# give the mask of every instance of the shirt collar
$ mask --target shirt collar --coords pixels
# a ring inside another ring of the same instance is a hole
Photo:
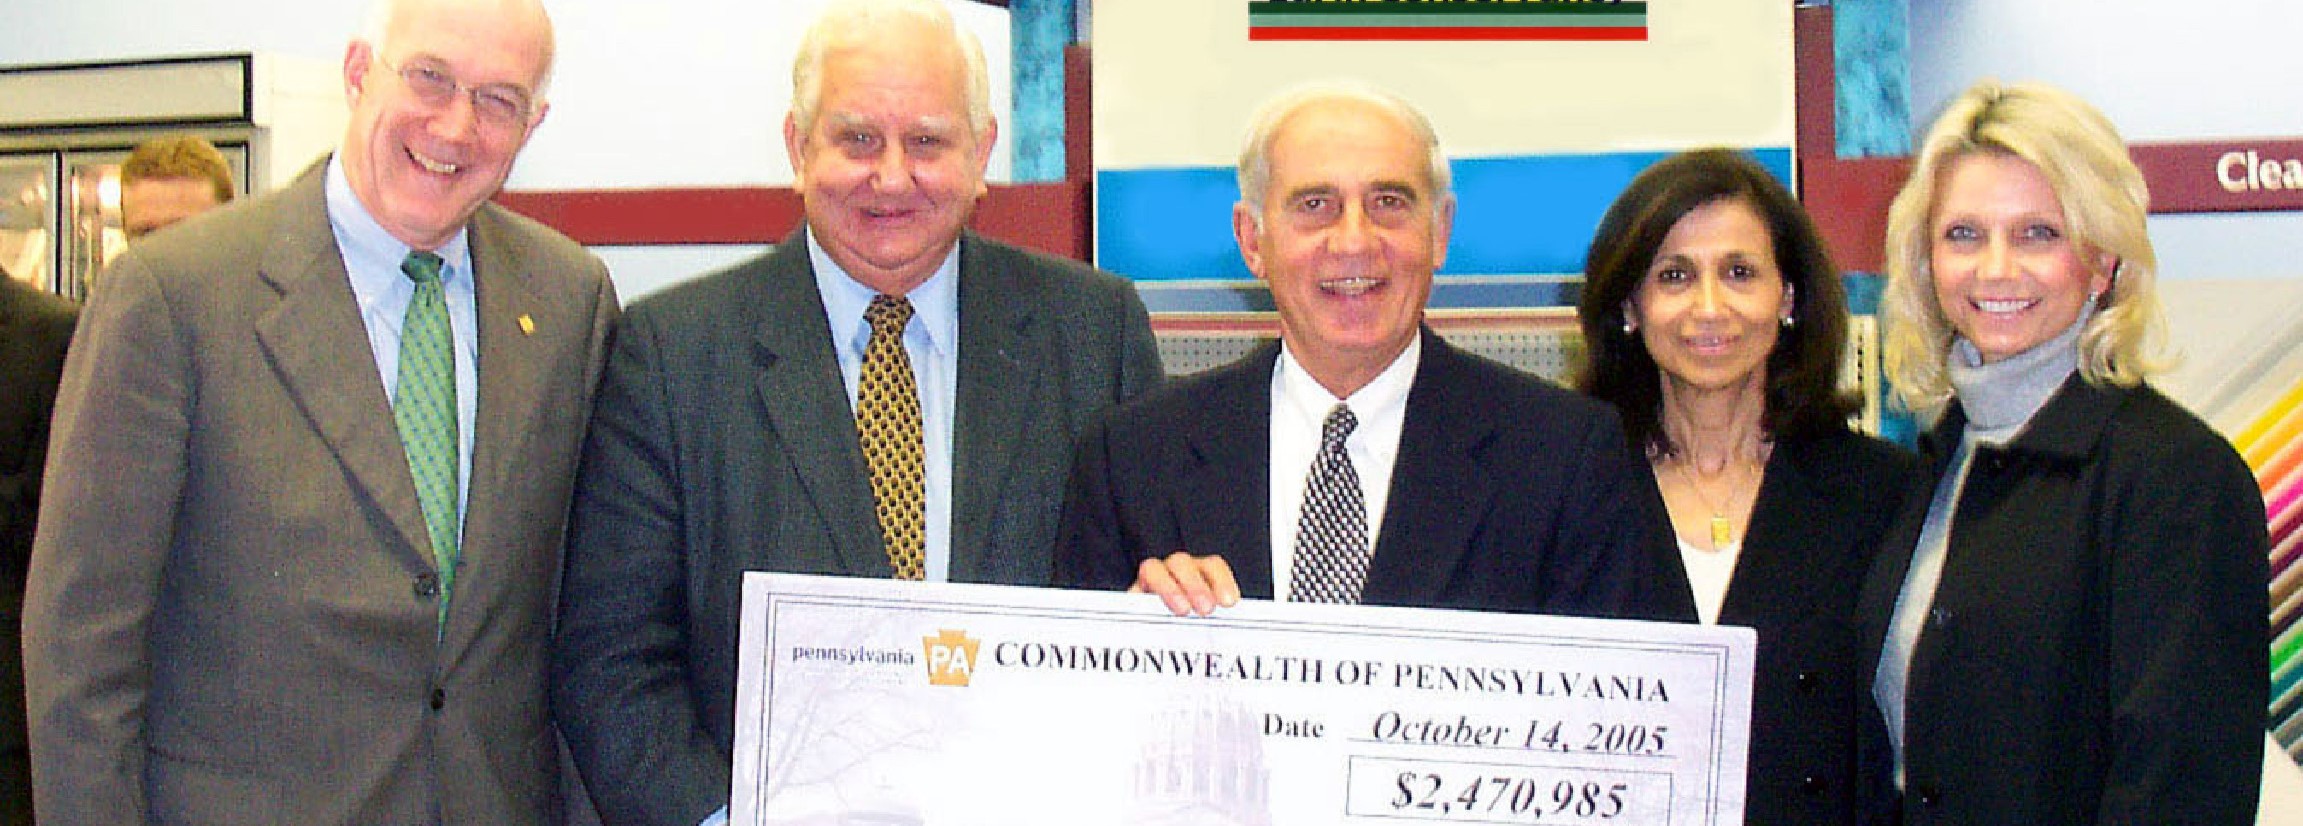
[[[803,233],[813,272],[836,341],[855,344],[859,349],[868,338],[868,326],[862,316],[877,293],[857,281],[835,262],[814,236],[810,227]],[[940,353],[956,352],[958,319],[957,294],[959,244],[955,243],[931,276],[904,296],[913,304],[915,318],[925,330],[931,350]]]
[[[1412,338],[1406,348],[1377,376],[1346,399],[1337,399],[1296,361],[1287,345],[1283,342],[1277,368],[1283,398],[1290,400],[1293,415],[1302,417],[1316,429],[1337,403],[1347,404],[1363,423],[1378,409],[1403,408],[1420,360],[1421,334]]]
[[[367,274],[383,273],[398,279],[401,262],[413,250],[378,223],[350,186],[340,155],[330,159],[326,170],[324,191],[327,214],[350,275],[357,281]],[[442,284],[446,285],[469,277],[471,270],[468,226],[460,229],[435,252],[443,259]]]

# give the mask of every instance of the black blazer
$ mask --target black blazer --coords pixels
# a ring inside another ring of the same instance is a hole
[[[797,232],[765,256],[669,289],[633,304],[613,340],[577,482],[553,672],[555,715],[605,822],[693,825],[729,802],[741,573],[751,570],[875,577],[892,577],[853,418],[804,240]],[[1070,445],[1095,417],[1162,378],[1147,315],[1131,284],[1111,274],[970,235],[961,241],[958,292],[961,326],[954,431],[951,577],[954,581],[1045,585]]]
[[[1411,386],[1389,500],[1362,597],[1365,603],[1591,616],[1693,620],[1692,597],[1674,555],[1654,479],[1627,449],[1614,410],[1506,366],[1456,350],[1426,329],[1419,368]],[[1132,584],[1140,561],[1179,551],[1225,557],[1248,598],[1273,596],[1269,506],[1270,381],[1280,346],[1271,342],[1232,364],[1186,379],[1118,410],[1080,445],[1067,491],[1056,568],[1057,585],[1118,590]]]
[[[1815,436],[1777,438],[1720,613],[1719,624],[1752,627],[1758,635],[1744,821],[1753,824],[1846,824],[1853,818],[1857,703],[1867,701],[1868,690],[1856,684],[1859,656],[1854,611],[1863,578],[1918,469],[1916,457],[1882,441],[1843,430]]]
[[[2259,796],[2261,743],[2268,699],[2268,550],[2264,504],[2251,472],[2224,438],[2155,390],[2091,385],[2074,375],[2008,446],[1977,449],[1953,520],[1941,583],[1913,655],[1906,701],[1906,788],[1894,792],[1892,754],[1877,704],[1866,703],[1860,737],[1863,822],[1909,824],[2253,823]],[[1859,610],[1865,659],[1860,685],[1867,692],[1931,497],[1909,498],[1866,584]],[[1956,403],[1922,443],[1939,477],[1955,450],[1967,422]]]
[[[25,688],[21,654],[21,613],[51,416],[67,348],[76,322],[77,308],[67,301],[34,288],[0,270],[0,825],[32,823],[32,806],[24,698]]]

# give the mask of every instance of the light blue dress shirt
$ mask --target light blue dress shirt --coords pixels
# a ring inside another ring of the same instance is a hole
[[[325,196],[327,215],[350,282],[387,400],[396,400],[401,330],[415,287],[399,266],[412,249],[380,225],[356,197],[338,158],[331,160],[326,171]],[[441,277],[453,337],[458,430],[458,532],[467,509],[477,408],[476,295],[467,230],[461,230],[435,253],[443,259]]]
[[[957,291],[959,250],[956,243],[934,273],[907,295],[915,310],[904,336],[904,345],[919,389],[923,431],[925,488],[925,580],[948,581],[950,568],[953,448],[959,325]],[[872,331],[863,314],[877,293],[846,275],[810,233],[805,236],[812,267],[825,310],[851,414],[857,399],[861,365]]]

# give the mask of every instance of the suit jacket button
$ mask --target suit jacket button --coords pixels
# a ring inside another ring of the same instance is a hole
[[[1797,689],[1803,693],[1811,693],[1817,688],[1818,680],[1811,672],[1799,672],[1794,678]]]
[[[1940,801],[1940,792],[1931,785],[1920,785],[1914,790],[1917,801],[1922,807],[1935,807]]]
[[[430,708],[435,711],[440,710],[444,707],[445,701],[445,694],[444,689],[439,688],[435,688],[431,690],[428,703]]]
[[[416,597],[427,600],[437,597],[440,592],[440,579],[436,573],[427,572],[415,577],[412,590]]]
[[[1829,785],[1827,781],[1821,778],[1813,776],[1807,776],[1800,781],[1800,791],[1804,794],[1810,796],[1820,796],[1828,790]]]

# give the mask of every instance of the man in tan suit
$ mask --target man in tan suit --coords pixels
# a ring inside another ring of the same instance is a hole
[[[351,119],[341,151],[277,193],[235,204],[133,247],[110,267],[76,334],[60,392],[25,615],[35,802],[43,824],[523,824],[548,822],[556,806],[555,748],[544,699],[548,624],[574,464],[616,299],[602,263],[559,234],[487,204],[543,114],[554,40],[536,0],[384,0],[343,59]]]

